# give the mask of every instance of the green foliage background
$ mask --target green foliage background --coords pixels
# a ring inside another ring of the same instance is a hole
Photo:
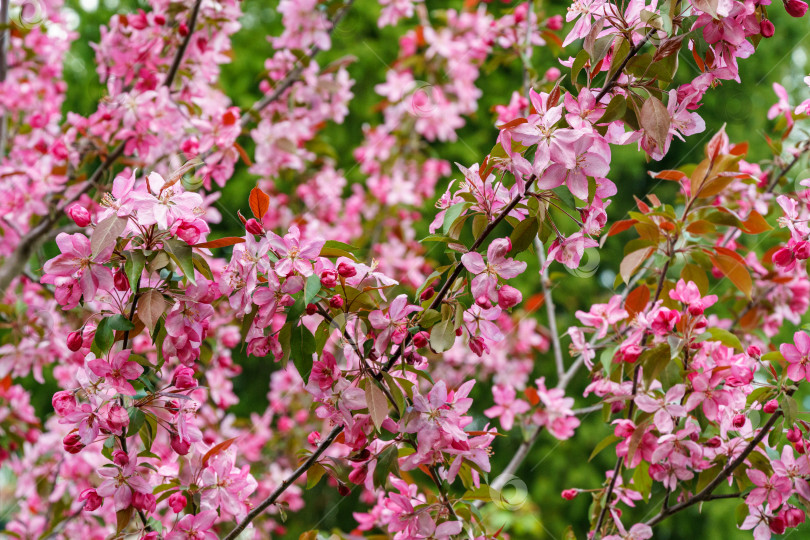
[[[801,81],[806,74],[810,37],[806,21],[787,17],[779,4],[770,10],[778,32],[773,39],[763,40],[753,58],[741,61],[742,85],[729,82],[709,93],[700,112],[707,124],[707,131],[675,145],[664,162],[647,164],[633,146],[614,150],[611,177],[620,189],[609,209],[610,222],[623,218],[635,204],[633,199],[654,190],[662,200],[674,201],[674,186],[661,184],[646,175],[647,169],[662,170],[698,160],[709,137],[725,123],[732,141],[748,141],[751,146],[750,161],[769,156],[763,133],[769,126],[765,112],[776,99],[770,84],[779,80],[795,97],[808,88]],[[571,503],[560,498],[562,488],[598,488],[614,461],[609,450],[588,462],[590,452],[612,429],[603,423],[599,412],[586,417],[573,440],[559,442],[544,434],[517,475],[528,491],[528,498],[514,511],[498,510],[492,514],[492,531],[505,524],[513,539],[562,538],[569,523],[578,539],[586,535],[590,497],[583,493]],[[384,81],[387,68],[397,58],[399,29],[376,27],[380,7],[374,0],[358,0],[333,36],[333,49],[316,58],[321,65],[350,54],[356,59],[348,69],[355,82],[349,116],[343,125],[329,125],[317,141],[332,153],[350,181],[363,182],[351,154],[362,139],[362,124],[380,122],[374,85]],[[147,8],[146,3],[128,0],[102,0],[99,5],[68,0],[67,6],[74,12],[79,39],[73,43],[65,74],[69,88],[64,110],[89,115],[106,92],[96,76],[91,43],[99,41],[99,27],[115,12]],[[234,61],[223,69],[222,85],[235,104],[246,109],[260,96],[257,88],[265,60],[273,51],[265,36],[281,33],[281,22],[274,3],[245,0],[242,30],[233,38]],[[477,85],[484,91],[478,112],[459,133],[458,143],[434,145],[430,150],[438,157],[468,165],[480,161],[493,146],[496,136],[492,106],[506,102],[514,89],[521,89],[522,69],[517,61],[487,68]],[[561,329],[573,322],[573,312],[609,297],[626,237],[612,237],[600,253],[599,269],[594,277],[581,279],[565,273],[552,274]],[[288,539],[312,528],[350,530],[355,524],[350,512],[364,509],[355,493],[345,498],[323,485],[305,493],[306,509],[287,518]],[[736,530],[734,510],[738,501],[716,501],[706,505],[701,515],[695,507],[658,526],[655,538],[750,538],[750,533]],[[277,367],[265,359],[248,358],[237,352],[235,356],[245,370],[234,382],[234,390],[242,402],[232,410],[241,416],[265,408],[269,374]],[[219,235],[243,233],[234,211],[247,208],[247,194],[256,182],[242,164],[225,189],[219,205],[225,219],[215,232]],[[496,439],[492,461],[494,472],[502,470],[520,441],[519,433]],[[523,295],[539,292],[536,261],[526,254],[530,267],[523,277]],[[540,73],[557,64],[549,47],[534,50],[533,67]],[[53,382],[36,391],[35,402],[40,414],[49,414]],[[690,54],[681,53],[679,79],[685,81],[698,73]],[[478,413],[493,403],[485,383],[476,388]],[[552,359],[547,355],[537,357],[536,374],[553,377]],[[429,10],[457,7],[463,2],[425,0]],[[557,0],[543,5],[547,13],[565,13],[567,2]],[[299,180],[293,175],[278,180],[278,189],[289,191]],[[581,396],[586,381],[584,376],[570,388],[570,395]],[[421,233],[426,234],[433,206],[427,206]],[[623,520],[629,524],[646,517],[640,510]],[[663,493],[652,493],[656,512]],[[489,7],[496,11],[510,8],[494,1]],[[577,54],[576,44],[567,48],[564,56]],[[444,256],[434,249],[429,256],[440,259]],[[477,421],[481,426],[487,420],[482,415]],[[242,140],[250,152],[248,137]],[[578,397],[578,406],[588,404]],[[515,493],[514,502],[524,499]]]

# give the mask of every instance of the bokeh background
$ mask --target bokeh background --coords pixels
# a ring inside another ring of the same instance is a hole
[[[611,178],[620,189],[608,211],[610,222],[623,218],[635,205],[633,194],[641,198],[653,191],[663,200],[675,201],[674,185],[651,179],[645,171],[668,169],[699,160],[706,140],[724,124],[733,142],[749,141],[749,162],[764,159],[770,154],[764,138],[771,125],[765,114],[776,98],[771,83],[779,81],[798,102],[809,91],[803,80],[810,70],[810,31],[806,19],[791,19],[777,2],[769,11],[778,31],[772,39],[762,41],[754,57],[741,61],[742,84],[726,83],[708,94],[700,111],[708,129],[683,143],[675,142],[669,155],[661,163],[647,163],[643,154],[631,147],[614,149]],[[560,442],[544,434],[506,492],[510,504],[490,508],[489,515],[495,530],[502,524],[514,539],[585,537],[590,496],[584,493],[570,503],[559,496],[563,488],[598,488],[615,462],[615,454],[607,450],[589,462],[590,451],[611,431],[598,412],[585,417],[574,439]],[[375,0],[358,0],[333,35],[333,49],[317,56],[321,65],[348,55],[355,59],[348,69],[355,82],[349,116],[342,125],[329,125],[313,143],[319,151],[332,156],[351,182],[363,181],[351,152],[362,140],[362,125],[380,122],[374,85],[384,81],[388,65],[397,58],[399,27],[377,28],[379,6]],[[68,89],[64,110],[89,115],[106,93],[95,72],[91,43],[99,41],[99,27],[117,12],[147,7],[134,0],[67,0],[66,8],[79,39],[74,41],[65,70]],[[275,1],[244,0],[242,30],[233,38],[233,61],[223,68],[222,86],[237,106],[248,108],[260,95],[258,84],[265,60],[273,51],[265,36],[282,32]],[[477,83],[484,92],[478,113],[468,120],[455,143],[434,143],[430,149],[437,157],[467,165],[480,161],[491,149],[497,135],[492,107],[507,102],[513,90],[521,89],[523,77],[520,62],[492,62]],[[600,252],[595,274],[580,278],[551,268],[561,332],[574,322],[573,312],[609,298],[626,238],[613,236]],[[736,530],[735,509],[739,501],[712,501],[701,510],[695,507],[656,527],[656,539],[750,538],[750,532]],[[309,528],[351,530],[355,524],[351,512],[364,509],[355,492],[344,499],[324,483],[304,494],[307,505],[303,511],[287,516],[288,538],[296,538]],[[236,351],[234,357],[243,367],[243,372],[234,382],[234,391],[242,400],[233,410],[241,417],[266,407],[269,375],[278,366],[265,359],[248,358]],[[248,192],[257,182],[240,161],[219,202],[224,221],[215,229],[213,237],[244,234],[234,212],[246,209]],[[564,51],[550,47],[535,49],[531,66],[540,73],[579,51],[576,42]],[[508,437],[500,437],[494,442],[493,471],[503,470],[522,436],[515,431]],[[49,382],[33,393],[34,404],[41,417],[51,412],[50,398],[57,386]],[[487,420],[480,412],[493,404],[485,383],[475,389],[477,425],[483,426]],[[523,276],[522,291],[540,292],[536,261],[528,256],[529,270]],[[676,85],[698,74],[692,56],[682,52]],[[578,407],[590,404],[581,395],[587,381],[584,374],[568,388]],[[553,374],[553,361],[550,354],[536,357],[536,376]],[[564,13],[569,2],[558,0],[541,4],[546,14]],[[277,181],[279,191],[291,193],[298,180],[293,173]],[[427,9],[461,8],[462,2],[426,0]],[[443,244],[434,243],[428,257],[441,262]],[[491,10],[511,9],[516,2],[492,2]],[[622,520],[628,524],[644,518],[645,512],[639,511]],[[810,527],[791,530],[797,538],[810,534]],[[659,507],[663,493],[653,492],[654,509]],[[425,219],[419,232],[425,236],[430,219]],[[545,309],[534,314],[545,324]],[[785,336],[792,335],[793,328],[784,328]],[[432,203],[423,214],[432,216]],[[810,410],[810,404],[805,400],[803,410]],[[33,379],[25,386],[35,388]]]

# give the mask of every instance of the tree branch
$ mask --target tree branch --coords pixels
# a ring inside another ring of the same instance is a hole
[[[7,46],[9,39],[9,6],[10,0],[0,0],[0,83],[5,82],[7,73]],[[0,115],[0,158],[4,157],[7,135],[7,130],[6,125],[7,119],[4,113]]]
[[[202,0],[196,0],[191,12],[187,26],[188,28],[188,32],[177,51],[166,77],[164,84],[165,87],[170,88],[173,83],[193,34],[195,30],[197,20],[201,3]]]

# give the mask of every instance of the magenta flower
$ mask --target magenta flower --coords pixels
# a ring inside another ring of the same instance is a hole
[[[466,310],[463,315],[464,325],[470,336],[482,336],[489,340],[497,342],[503,340],[504,336],[498,326],[493,322],[498,320],[502,312],[500,308],[496,306],[489,309],[483,309],[478,305],[473,305],[470,309]]]
[[[60,233],[56,238],[56,242],[62,253],[44,264],[42,283],[52,284],[56,286],[55,296],[60,305],[67,309],[71,309],[77,305],[83,295],[86,302],[93,301],[98,289],[107,290],[112,290],[114,286],[113,275],[111,270],[103,265],[110,257],[113,247],[112,245],[93,258],[90,239],[80,233],[72,234]]]
[[[127,361],[132,351],[128,349],[115,353],[109,363],[100,359],[93,359],[88,362],[89,369],[96,375],[100,377],[104,377],[106,382],[114,389],[122,394],[131,396],[135,394],[135,390],[129,381],[136,379],[143,373],[143,367],[135,362]]]
[[[465,253],[460,259],[467,270],[476,275],[472,282],[471,287],[473,297],[477,303],[486,305],[488,301],[493,304],[498,304],[498,277],[509,279],[516,277],[526,270],[527,264],[504,256],[510,251],[512,246],[509,238],[503,238],[492,241],[487,250],[487,262],[485,263],[481,254],[476,252]]]
[[[147,176],[147,185],[150,192],[145,191],[136,191],[131,194],[132,208],[137,211],[138,222],[142,225],[151,225],[155,224],[162,230],[168,230],[177,220],[184,219],[191,223],[198,221],[197,211],[204,206],[202,197],[197,193],[185,192],[180,182],[169,184],[159,173],[153,172]]]
[[[589,312],[578,311],[574,314],[582,324],[593,327],[597,329],[596,338],[600,339],[604,338],[609,327],[628,317],[628,312],[621,307],[622,299],[621,295],[614,295],[610,300],[608,304],[593,304]]]
[[[790,379],[794,381],[800,381],[805,379],[810,381],[810,366],[808,362],[810,358],[810,335],[802,331],[794,333],[795,345],[789,343],[780,345],[780,351],[789,364],[787,368],[787,374]]]
[[[219,508],[240,519],[246,512],[245,502],[250,494],[257,488],[256,480],[250,475],[248,466],[246,465],[240,469],[234,466],[235,457],[231,452],[218,455],[211,460],[202,474],[201,483],[203,487],[201,505],[204,510],[215,510]]]
[[[132,455],[124,467],[102,467],[98,470],[98,474],[106,478],[96,490],[101,497],[108,497],[113,496],[116,511],[124,510],[131,505],[133,492],[152,494],[152,488],[145,479],[141,476],[141,472],[136,465],[138,458]]]
[[[218,537],[211,529],[217,517],[216,510],[205,510],[196,515],[190,514],[185,515],[177,524],[171,532],[166,536],[166,540],[217,540]]]
[[[566,184],[572,194],[583,201],[588,201],[588,176],[595,177],[604,177],[609,173],[610,151],[608,145],[602,138],[589,135],[585,132],[576,132],[576,137],[570,148],[573,150],[572,155],[561,154],[557,161],[549,166],[537,182],[537,189],[548,190]]]
[[[282,278],[296,272],[304,276],[310,276],[313,272],[311,261],[318,258],[325,241],[321,239],[313,240],[301,240],[300,229],[293,224],[283,238],[272,232],[266,233],[271,246],[279,256],[279,260],[275,266],[276,273]]]
[[[529,404],[525,401],[521,399],[516,399],[516,394],[515,390],[512,386],[504,385],[495,385],[492,390],[494,399],[496,405],[485,410],[483,414],[489,418],[499,418],[500,423],[504,430],[508,431],[512,429],[514,422],[515,416],[527,412],[530,408]]]
[[[369,315],[369,321],[374,328],[378,330],[382,330],[377,337],[376,344],[376,350],[381,353],[386,350],[388,344],[392,341],[397,344],[402,343],[408,331],[408,314],[418,311],[421,311],[421,307],[413,305],[408,305],[407,295],[403,294],[396,297],[389,306],[387,314],[380,310],[372,311]]]

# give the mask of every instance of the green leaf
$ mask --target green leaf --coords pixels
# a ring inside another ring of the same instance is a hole
[[[611,99],[602,116],[597,122],[598,124],[609,123],[622,118],[625,113],[627,106],[625,98],[620,95],[616,95]]]
[[[326,468],[318,463],[316,463],[307,470],[306,476],[307,480],[306,485],[306,489],[308,490],[316,486],[319,482],[326,472]]]
[[[381,372],[384,378],[389,392],[393,398],[400,413],[400,416],[405,410],[405,399],[401,389],[394,378],[387,372]]]
[[[192,249],[185,241],[169,238],[164,241],[164,249],[180,268],[189,282],[196,285],[192,253]]]
[[[126,228],[127,223],[127,219],[120,217],[115,213],[97,224],[90,240],[92,254],[91,258],[95,258],[102,252],[114,246]]]
[[[792,396],[786,395],[783,400],[782,407],[783,412],[785,417],[785,424],[788,428],[792,427],[797,417],[798,413],[798,406],[796,400]]]
[[[614,434],[610,434],[597,444],[589,456],[588,461],[590,461],[605,449],[614,443],[619,441],[622,439]]]
[[[304,304],[307,305],[311,303],[315,299],[321,288],[320,275],[314,273],[307,278],[304,290]]]
[[[128,413],[129,417],[129,423],[127,431],[127,437],[133,436],[138,433],[141,428],[144,424],[146,417],[144,413],[138,407],[134,407],[129,409]]]
[[[98,358],[105,356],[112,346],[114,342],[114,334],[113,329],[110,325],[110,318],[103,318],[99,323],[96,329],[95,336],[91,348]]]
[[[320,256],[333,258],[344,257],[357,261],[357,259],[353,253],[359,251],[359,248],[345,243],[331,240],[326,241],[321,251]]]
[[[649,501],[649,497],[652,489],[652,479],[649,473],[649,463],[642,460],[638,467],[636,467],[633,476],[633,485],[635,490],[643,495],[645,502]]]
[[[201,273],[204,277],[210,281],[214,280],[212,272],[208,263],[203,256],[197,253],[192,253],[192,258],[193,264],[197,271]]]
[[[667,343],[662,343],[652,349],[645,351],[638,360],[643,367],[643,376],[645,387],[649,387],[652,381],[657,378],[658,374],[664,370],[671,361],[671,356],[670,345]]]
[[[537,219],[529,217],[521,222],[515,227],[510,236],[512,247],[510,254],[515,255],[527,249],[533,242],[539,230],[539,224]]]
[[[466,209],[471,203],[463,202],[462,203],[458,203],[451,206],[446,210],[443,222],[442,231],[447,234],[455,221]]]
[[[145,266],[145,257],[142,250],[134,250],[125,252],[126,260],[124,269],[128,279],[130,287],[133,291],[138,289],[143,271]]]
[[[128,331],[134,329],[134,324],[127,318],[123,315],[117,314],[109,318],[108,323],[111,329],[121,331]]]
[[[373,483],[375,487],[384,487],[389,474],[390,473],[398,474],[398,468],[397,464],[398,452],[395,444],[391,444],[382,451],[378,457],[376,466],[373,477]]]
[[[743,347],[738,337],[730,332],[720,328],[713,327],[707,329],[708,332],[712,337],[714,341],[718,341],[727,346],[735,349],[739,351],[743,351]]]
[[[291,328],[290,339],[290,357],[302,378],[308,374],[311,368],[312,357],[315,352],[316,347],[315,338],[305,325],[301,324]]]
[[[454,325],[454,320],[451,318],[437,324],[432,328],[430,338],[430,344],[434,351],[438,353],[443,352],[451,348],[455,342],[456,335]]]

